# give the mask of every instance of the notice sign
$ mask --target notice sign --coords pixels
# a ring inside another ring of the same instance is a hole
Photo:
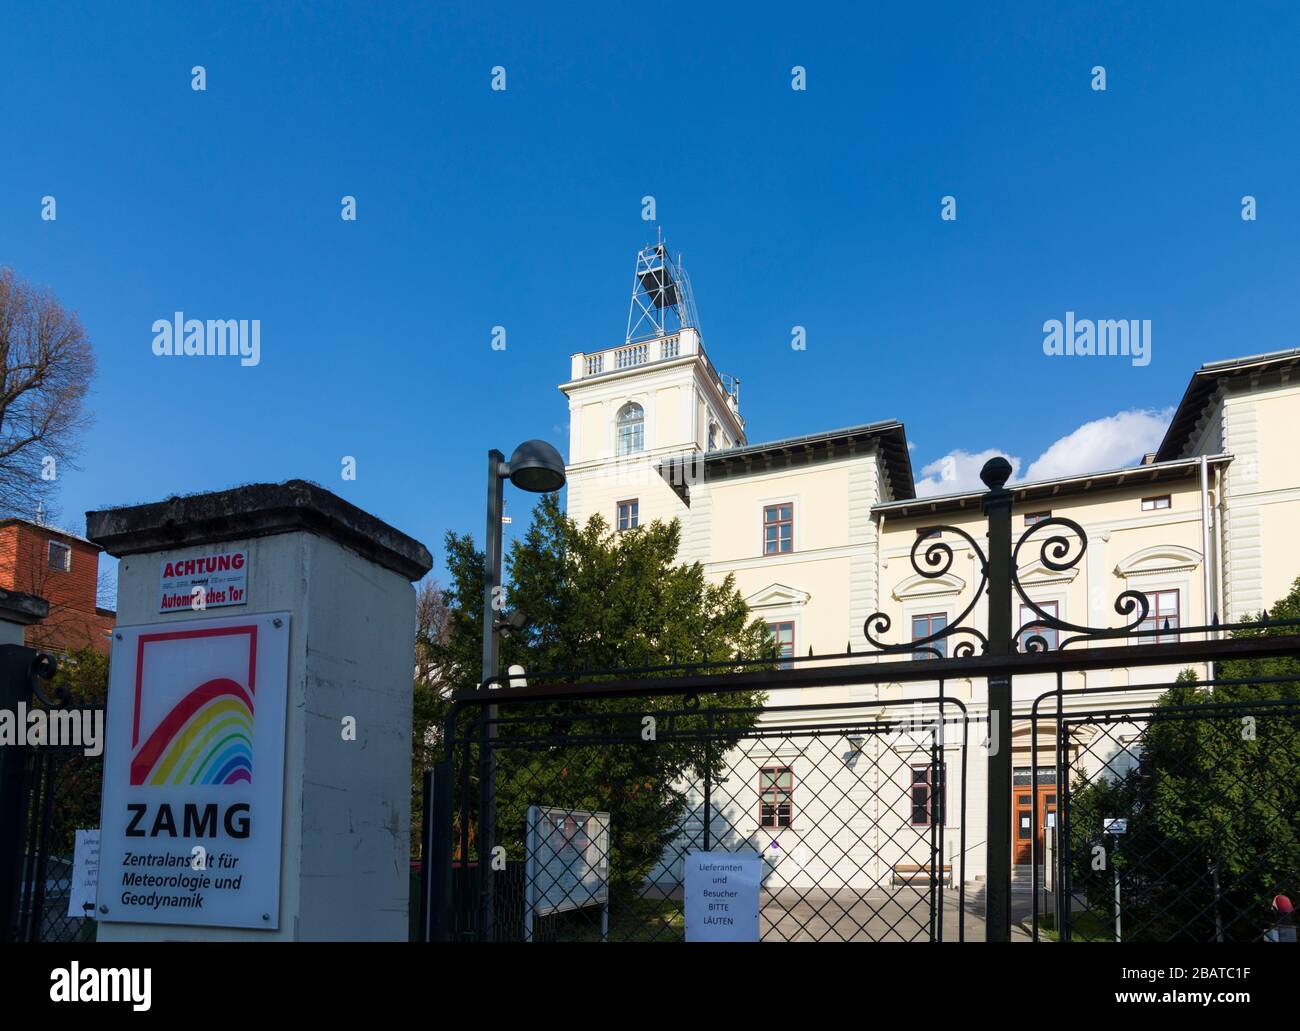
[[[248,551],[242,550],[209,555],[173,554],[163,559],[160,564],[160,613],[243,605],[247,603]]]
[[[289,613],[275,613],[235,619],[203,619],[115,629],[107,709],[97,905],[102,921],[277,929],[278,925],[288,657]]]
[[[757,853],[693,852],[685,858],[685,913],[687,941],[759,941],[759,897],[761,861]]]
[[[608,904],[610,836],[610,817],[608,813],[530,806],[527,815],[525,906],[533,913],[545,915],[588,906]]]
[[[99,829],[75,829],[74,855],[69,893],[68,916],[77,918],[94,917],[99,859]]]

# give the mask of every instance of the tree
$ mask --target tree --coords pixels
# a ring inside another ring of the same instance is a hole
[[[671,664],[718,663],[775,658],[775,645],[764,622],[752,618],[731,576],[711,584],[699,563],[679,564],[680,525],[660,522],[616,534],[598,514],[581,528],[563,513],[554,494],[540,500],[527,534],[510,549],[505,605],[528,616],[528,625],[503,638],[502,667],[519,664],[535,677],[548,671],[572,671],[572,678],[594,683],[615,673],[582,675],[582,670],[634,670]],[[723,771],[728,741],[755,722],[762,695],[753,691],[700,696],[699,707],[673,717],[673,732],[645,741],[642,732],[647,713],[682,709],[682,698],[598,698],[501,706],[501,739],[510,743],[497,748],[497,844],[505,846],[509,858],[524,858],[524,815],[531,804],[611,813],[610,881],[615,897],[635,899],[647,875],[676,835],[692,799],[686,786]],[[447,642],[433,650],[447,683],[458,690],[474,690],[480,677],[484,558],[468,536],[448,533],[446,543],[451,585],[443,596],[449,611]],[[468,706],[458,727],[472,778],[470,804],[477,798],[476,706]],[[683,732],[708,724],[715,728],[711,743]]]
[[[17,278],[11,268],[0,268],[0,514],[31,518],[39,502],[45,500],[60,468],[71,467],[77,453],[77,438],[89,421],[83,405],[96,366],[91,345],[76,315],[67,311],[51,293],[34,288]]]
[[[84,755],[80,749],[58,748],[51,750],[48,787],[51,809],[49,849],[53,854],[72,857],[76,829],[99,827],[103,774],[103,757]],[[62,708],[64,698],[69,707],[102,709],[106,703],[109,677],[109,658],[92,647],[86,647],[59,658],[57,668],[48,688],[56,707]]]
[[[1074,877],[1093,905],[1109,910],[1114,899],[1110,873],[1091,870],[1092,849],[1098,844],[1112,848],[1124,891],[1122,906],[1125,925],[1147,939],[1253,940],[1270,920],[1269,903],[1275,893],[1295,891],[1300,884],[1300,704],[1300,659],[1285,658],[1224,661],[1216,673],[1221,680],[1240,681],[1209,688],[1196,686],[1198,677],[1187,669],[1161,698],[1142,736],[1138,762],[1122,776],[1108,776],[1074,787],[1070,819]],[[1272,620],[1300,619],[1300,582],[1298,578],[1288,595],[1273,608]],[[1102,820],[1109,816],[1128,816],[1128,833],[1118,840],[1102,838]],[[1294,627],[1267,625],[1233,632],[1236,638],[1293,633]]]
[[[414,655],[412,746],[411,855],[421,855],[423,834],[422,784],[424,772],[441,758],[441,733],[449,706],[449,688],[443,680],[435,651],[446,644],[450,614],[444,602],[444,592],[436,580],[425,580],[417,589],[417,620]]]

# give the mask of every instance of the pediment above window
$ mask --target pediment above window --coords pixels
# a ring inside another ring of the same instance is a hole
[[[807,604],[811,596],[808,592],[778,583],[774,583],[756,592],[745,599],[749,609],[800,607]]]
[[[1198,551],[1175,545],[1158,545],[1136,551],[1121,561],[1115,568],[1115,572],[1118,576],[1127,578],[1151,574],[1159,574],[1194,570],[1200,565],[1202,557]]]
[[[1040,560],[1035,560],[1021,567],[1017,577],[1022,586],[1044,586],[1056,584],[1071,583],[1079,574],[1079,566],[1064,570],[1054,570],[1047,566]]]
[[[966,581],[951,572],[938,577],[930,578],[915,574],[899,582],[892,591],[893,598],[897,600],[933,598],[960,594],[967,586]]]

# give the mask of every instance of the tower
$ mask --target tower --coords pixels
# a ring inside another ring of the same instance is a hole
[[[568,512],[580,523],[598,511],[615,528],[629,528],[655,519],[688,518],[688,491],[674,491],[664,473],[670,464],[687,459],[689,468],[701,469],[699,458],[708,452],[746,444],[745,425],[739,409],[738,380],[718,373],[705,353],[691,283],[680,255],[674,259],[661,234],[637,252],[625,338],[621,344],[571,354],[570,378],[559,387],[569,400]]]
[[[700,325],[688,276],[680,256],[674,261],[664,243],[660,228],[657,243],[643,247],[637,254],[625,343],[630,343],[639,335],[654,335],[660,337],[683,328],[692,328],[699,332]]]

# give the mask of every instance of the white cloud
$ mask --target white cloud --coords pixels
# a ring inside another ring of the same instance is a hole
[[[1086,423],[1071,433],[1055,442],[1027,469],[1025,479],[1030,481],[1068,476],[1093,471],[1101,471],[1125,467],[1139,462],[1145,453],[1155,451],[1162,439],[1173,413],[1172,407],[1161,411],[1128,411]]]
[[[989,459],[1006,453],[997,449],[989,449],[977,453],[955,450],[942,458],[925,466],[921,471],[921,478],[916,481],[916,495],[921,497],[986,489],[979,477],[980,470]],[[1013,476],[1020,469],[1020,458],[1009,457],[1013,470]]]
[[[1012,465],[1011,483],[1041,480],[1126,467],[1138,463],[1145,454],[1157,449],[1173,413],[1172,407],[1161,411],[1131,410],[1088,422],[1053,443],[1028,466],[1023,477],[1019,475],[1023,463],[1019,457],[994,448],[975,453],[958,449],[923,467],[916,483],[917,497],[973,491],[986,489],[979,477],[980,469],[989,458],[1005,455]]]

